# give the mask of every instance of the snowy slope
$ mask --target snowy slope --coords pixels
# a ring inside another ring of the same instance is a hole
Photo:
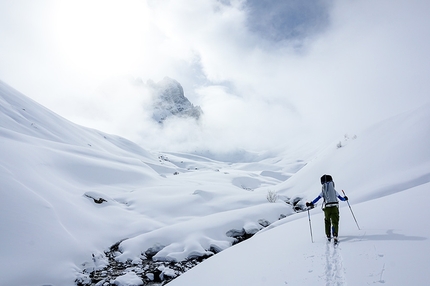
[[[318,195],[320,188],[319,177],[325,173],[333,175],[338,191],[346,190],[361,230],[359,230],[346,203],[341,203],[340,244],[337,249],[325,242],[323,215],[319,207],[310,211],[314,242],[311,243],[309,219],[306,212],[286,218],[272,225],[249,240],[229,249],[206,261],[173,281],[170,285],[195,285],[196,281],[205,281],[205,285],[369,285],[374,284],[397,285],[427,285],[430,278],[428,270],[430,253],[430,229],[426,222],[430,214],[426,201],[430,184],[430,106],[426,105],[421,108],[398,116],[377,124],[361,134],[354,140],[342,143],[344,147],[337,149],[335,142],[312,160],[289,180],[277,186],[278,193],[286,195],[301,194],[308,202]]]
[[[137,218],[147,221],[148,225],[158,225],[158,223],[139,214],[128,211],[118,199],[112,199],[109,203],[116,216],[106,217],[106,209],[97,209],[88,196],[96,197],[100,191],[108,196],[123,191],[125,186],[154,183],[160,175],[149,164],[158,164],[158,158],[133,143],[118,137],[74,125],[20,94],[3,83],[0,83],[0,154],[0,177],[2,189],[1,212],[2,253],[0,263],[5,270],[0,278],[0,285],[38,285],[45,283],[65,284],[74,280],[73,268],[89,253],[100,244],[107,240],[114,240],[122,238],[121,232],[128,231],[125,226],[134,222]]]
[[[190,257],[209,254],[214,250],[222,251],[169,283],[173,285],[364,285],[379,283],[390,285],[425,285],[428,280],[429,232],[424,220],[429,216],[425,195],[430,185],[430,105],[384,121],[342,143],[343,148],[337,148],[338,139],[311,158],[296,158],[289,152],[270,157],[261,155],[258,161],[236,162],[232,156],[229,163],[191,154],[169,153],[153,153],[125,139],[76,125],[51,112],[0,81],[0,178],[2,199],[0,231],[2,236],[0,265],[2,269],[0,285],[74,285],[74,280],[82,275],[82,270],[101,269],[107,261],[103,252],[121,240],[116,258],[120,261],[138,261],[147,249],[154,246],[162,246],[154,258],[159,260],[178,261]],[[342,202],[340,231],[341,243],[337,249],[324,242],[322,213],[319,207],[311,210],[314,244],[310,240],[307,212],[295,214],[290,206],[280,199],[275,203],[269,203],[266,198],[268,191],[276,192],[283,199],[301,197],[301,204],[316,197],[320,189],[319,178],[324,172],[334,176],[337,190],[346,190],[361,229],[357,228],[347,205]],[[139,285],[142,281],[134,271],[128,270],[110,281],[120,285]],[[233,239],[226,233],[243,230],[249,233],[259,232],[250,239],[232,247]],[[164,275],[178,275],[171,269],[163,268]],[[264,230],[260,221],[267,221],[272,224]]]
[[[223,249],[232,244],[232,238],[225,235],[232,228],[246,228],[253,232],[259,229],[258,219],[276,221],[282,213],[287,215],[293,211],[287,204],[268,204],[266,194],[253,189],[279,184],[279,179],[260,174],[263,170],[253,167],[245,168],[243,164],[224,163],[198,156],[183,154],[153,154],[125,139],[76,125],[51,112],[5,84],[0,82],[0,177],[2,200],[0,230],[2,234],[2,252],[0,264],[4,271],[0,278],[0,285],[73,285],[76,278],[87,263],[91,264],[93,254],[98,256],[115,243],[128,238],[132,241],[138,241],[146,235],[160,241],[168,236],[169,240],[164,244],[181,245],[187,249],[182,256],[188,256],[205,247],[205,242],[188,244],[193,237],[199,239],[204,236],[216,247]],[[279,166],[271,165],[269,170],[281,177],[291,169],[288,163]],[[195,232],[194,219],[207,227],[198,235],[186,236]],[[144,244],[140,250],[134,246],[135,251],[124,252],[133,257],[146,250]],[[176,231],[181,225],[185,225],[184,236]],[[217,225],[210,227],[213,218],[217,218]],[[163,255],[169,258],[175,249]]]
[[[354,196],[356,202],[360,202],[370,200],[378,196],[383,196],[410,188],[430,181],[430,153],[428,148],[430,141],[430,105],[426,104],[417,110],[413,110],[376,124],[361,134],[357,134],[357,138],[348,140],[343,142],[344,147],[338,149],[335,142],[317,156],[292,178],[284,183],[279,185],[277,189],[282,193],[299,192],[310,198],[316,196],[320,185],[319,178],[323,173],[332,174],[339,191],[343,189],[348,193]]]
[[[429,244],[430,230],[424,221],[430,214],[425,200],[430,184],[424,184],[406,191],[352,206],[362,230],[358,230],[347,207],[341,207],[341,241],[336,249],[325,241],[323,233],[323,217],[321,212],[313,210],[311,219],[315,242],[311,244],[307,213],[293,216],[278,223],[276,227],[255,236],[251,239],[224,251],[190,270],[170,283],[171,286],[188,285],[200,285],[197,281],[205,281],[204,285],[358,285],[427,285],[430,277],[428,270],[430,250]],[[413,196],[414,204],[402,204],[403,201],[410,201]]]

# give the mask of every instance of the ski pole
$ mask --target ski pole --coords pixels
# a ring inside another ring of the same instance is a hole
[[[347,199],[347,203],[349,207],[353,217],[356,223],[359,230],[360,230],[360,228],[354,214],[352,209],[350,205],[348,200]],[[343,189],[342,191],[344,195],[345,197],[346,195],[344,191]]]
[[[311,237],[311,241],[313,244],[313,237],[312,230],[311,221],[309,209],[308,207],[307,209],[309,221],[310,231]]]

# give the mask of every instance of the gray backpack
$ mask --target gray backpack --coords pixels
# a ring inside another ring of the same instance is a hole
[[[322,187],[322,191],[324,202],[325,207],[330,207],[339,205],[338,204],[338,202],[335,189],[335,185],[330,175],[323,175],[321,178]]]

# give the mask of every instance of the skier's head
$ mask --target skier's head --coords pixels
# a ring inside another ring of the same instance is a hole
[[[321,178],[321,184],[323,184],[327,182],[331,182],[333,181],[331,175],[328,175],[324,174]]]

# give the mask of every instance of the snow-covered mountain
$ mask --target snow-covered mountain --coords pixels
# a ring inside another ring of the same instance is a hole
[[[182,258],[194,253],[210,254],[207,242],[215,249],[221,250],[231,245],[235,239],[225,234],[233,229],[242,230],[244,226],[251,231],[260,230],[259,220],[275,221],[282,215],[290,214],[292,209],[282,204],[266,204],[266,194],[253,190],[263,186],[277,185],[281,180],[272,174],[280,174],[280,179],[304,164],[283,162],[278,164],[264,163],[271,175],[262,174],[259,165],[219,162],[192,154],[153,153],[123,138],[76,125],[55,114],[1,82],[0,89],[0,157],[0,176],[3,198],[1,230],[3,250],[0,262],[6,274],[0,276],[0,285],[39,285],[48,283],[56,285],[70,285],[86,269],[95,268],[95,261],[102,265],[105,258],[104,252],[117,242],[148,235],[156,240],[146,242],[138,253],[129,253],[138,256],[148,248],[161,243],[165,246],[182,245],[185,249]],[[186,247],[196,234],[186,228],[202,224],[206,227],[198,232],[207,237],[206,241]],[[162,255],[157,258],[179,257],[176,249],[169,250]],[[206,225],[204,217],[213,218],[218,217],[216,226]]]
[[[164,79],[157,83],[150,80],[147,85],[152,91],[154,96],[153,103],[153,114],[152,118],[157,122],[161,123],[168,118],[173,116],[185,118],[193,118],[197,120],[199,119],[203,112],[199,106],[195,106],[185,97],[183,88],[180,83],[175,80],[168,77],[165,77]]]
[[[2,199],[0,231],[1,235],[0,285],[105,285],[140,285],[159,278],[173,279],[168,285],[364,285],[379,283],[390,285],[426,285],[430,277],[427,270],[430,253],[430,230],[425,220],[430,214],[426,201],[430,180],[430,105],[388,119],[351,138],[344,137],[338,149],[339,138],[310,158],[297,158],[288,152],[250,162],[222,162],[196,155],[179,153],[155,153],[120,137],[76,125],[51,112],[0,81],[0,178]],[[344,202],[341,207],[340,244],[336,249],[324,240],[322,211],[318,207],[308,212],[294,213],[292,202],[301,205],[317,196],[320,190],[319,177],[325,173],[333,175],[338,190],[346,190],[352,209]],[[190,270],[192,258],[208,258]],[[275,202],[269,202],[268,193],[279,197]],[[251,237],[247,240],[231,247],[238,239]],[[360,230],[353,219],[351,209],[356,216]],[[310,226],[314,237],[311,243]]]

